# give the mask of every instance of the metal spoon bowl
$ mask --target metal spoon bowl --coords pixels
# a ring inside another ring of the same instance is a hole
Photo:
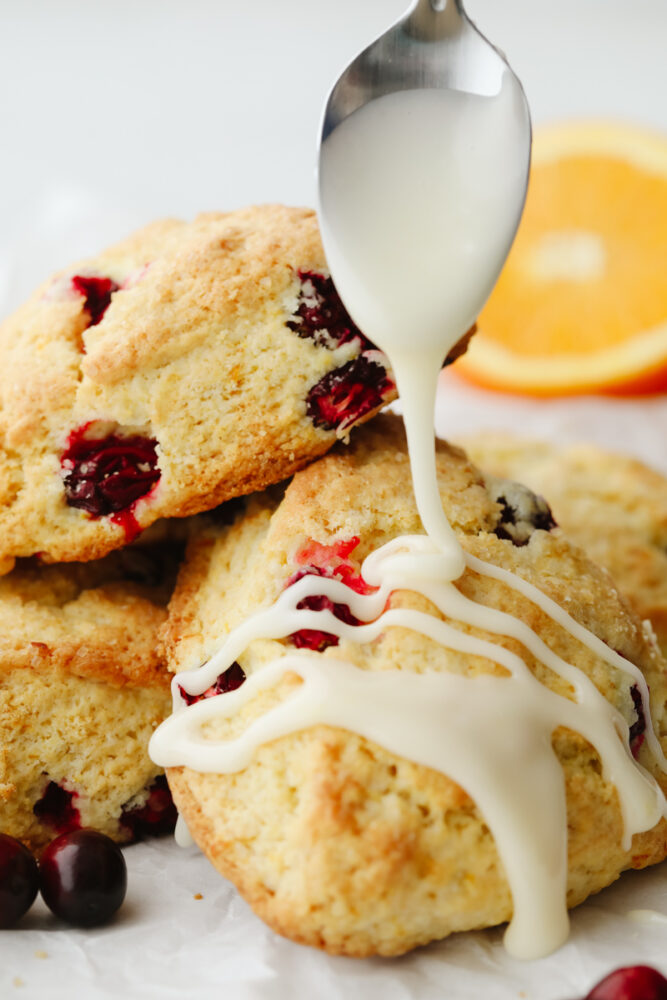
[[[526,142],[530,145],[531,131],[529,110],[520,82],[511,69],[504,55],[481,34],[464,12],[462,0],[415,0],[406,14],[361,52],[343,72],[331,90],[325,107],[320,142],[324,142],[333,130],[352,113],[378,97],[401,90],[420,89],[450,89],[488,97],[498,93],[503,78],[507,73],[522,96],[525,110]]]

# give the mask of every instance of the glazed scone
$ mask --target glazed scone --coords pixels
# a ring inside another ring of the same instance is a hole
[[[175,581],[176,559],[169,545],[117,551],[99,562],[44,567],[25,560],[0,581],[0,830],[39,849],[59,833],[82,826],[94,828],[121,842],[172,828],[175,816],[161,770],[150,761],[146,748],[153,730],[170,711],[169,679],[156,635],[166,616],[166,604]]]
[[[585,549],[589,556],[608,570],[638,615],[650,621],[663,651],[667,656],[667,478],[634,458],[609,452],[588,444],[561,446],[499,433],[468,436],[461,442],[475,462],[485,471],[495,476],[518,480],[546,497],[558,523],[571,540]]]
[[[39,555],[46,562],[90,560],[121,546],[158,518],[189,515],[281,480],[320,454],[396,395],[384,358],[359,332],[346,313],[329,279],[314,212],[304,209],[264,206],[201,216],[192,222],[157,222],[91,260],[78,263],[45,283],[24,306],[0,326],[0,350],[4,361],[0,375],[0,568],[10,569],[13,557]]]
[[[242,770],[221,775],[173,765],[167,772],[175,800],[199,846],[272,928],[294,940],[345,955],[397,954],[455,931],[492,926],[510,919],[513,901],[491,831],[473,799],[447,775],[411,761],[348,729],[316,724],[262,743]],[[208,660],[233,628],[272,603],[306,575],[339,579],[358,593],[366,593],[359,567],[367,555],[397,536],[423,533],[415,506],[402,427],[398,419],[382,415],[355,435],[349,448],[338,448],[296,475],[287,489],[251,499],[231,527],[209,528],[191,542],[164,631],[170,670],[190,671]],[[608,645],[644,671],[651,689],[654,727],[662,734],[665,724],[666,666],[651,636],[625,606],[607,575],[564,539],[541,504],[524,488],[520,523],[511,523],[506,508],[491,497],[480,474],[459,449],[438,442],[437,463],[443,506],[466,552],[512,571],[542,590]],[[662,820],[623,849],[621,815],[615,789],[603,776],[599,753],[577,732],[561,726],[553,732],[553,746],[564,772],[569,836],[567,903],[572,906],[616,879],[622,870],[660,861],[667,851],[667,824]],[[503,675],[493,660],[448,648],[410,628],[386,624],[372,641],[356,642],[308,627],[282,638],[253,640],[205,694],[221,701],[274,660],[290,655],[329,664],[332,689],[341,660],[362,671],[466,676]],[[468,569],[455,586],[471,599],[518,616],[553,650],[580,669],[625,719],[633,752],[652,767],[643,739],[644,721],[633,680],[574,638],[531,601],[503,583]],[[205,724],[204,738],[233,740],[300,689],[301,678],[292,670],[245,702],[229,720],[216,715]],[[456,624],[467,635],[489,637],[503,649],[519,653],[542,684],[567,697],[567,686],[515,639],[492,636],[476,627]],[[392,591],[388,609],[407,608],[442,619],[435,605],[414,591]],[[312,598],[309,609],[330,609],[339,621],[358,626],[349,606]],[[365,711],[372,716],[378,707],[369,701]]]

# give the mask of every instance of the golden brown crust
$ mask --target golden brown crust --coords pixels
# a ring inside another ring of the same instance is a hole
[[[168,689],[163,654],[156,646],[156,636],[166,617],[166,606],[175,578],[178,551],[168,543],[143,549],[127,549],[94,563],[41,566],[33,560],[25,560],[7,576],[0,578],[0,677],[20,668],[43,673],[60,669],[72,675],[104,682],[113,686]]]
[[[161,517],[187,516],[283,479],[324,452],[336,441],[336,431],[316,426],[306,412],[306,395],[319,380],[358,355],[362,346],[357,338],[337,346],[298,335],[287,326],[296,311],[302,286],[298,272],[328,273],[313,211],[262,205],[234,212],[203,215],[190,224],[171,221],[152,225],[93,259],[77,264],[41,287],[31,300],[0,326],[0,348],[6,361],[0,374],[0,568],[9,568],[13,557],[39,553],[46,562],[96,559],[127,541],[123,526],[108,516],[94,517],[66,503],[60,459],[73,431],[101,420],[110,431],[157,439],[160,482],[131,512],[142,529]],[[77,274],[109,277],[119,286],[99,323],[91,325],[82,295],[73,290],[72,277]]]
[[[202,774],[178,767],[167,772],[174,796],[198,844],[272,928],[293,939],[345,955],[397,954],[452,932],[497,924],[511,917],[510,894],[490,831],[469,796],[449,777],[404,760],[355,734],[319,725],[263,745],[243,772],[228,775]],[[276,599],[295,570],[297,552],[311,539],[326,546],[359,537],[350,558],[356,562],[395,535],[419,531],[401,427],[395,418],[379,417],[344,449],[339,448],[296,476],[283,497],[256,497],[233,525],[212,530],[192,546],[173,601],[164,635],[171,670],[192,669],[208,658],[226,633],[255,610]],[[438,464],[443,504],[467,551],[529,580],[567,609],[571,615],[644,670],[651,689],[654,724],[667,746],[667,667],[651,637],[629,610],[608,577],[557,531],[533,530],[524,546],[494,535],[504,511],[485,489],[481,476],[458,449],[439,443]],[[558,728],[552,742],[564,769],[570,827],[568,901],[572,906],[614,880],[623,869],[654,863],[667,853],[667,823],[633,839],[631,851],[622,849],[621,816],[615,789],[603,776],[598,754],[579,734]],[[553,650],[582,669],[631,724],[636,719],[628,676],[608,666],[519,593],[494,580],[468,571],[457,584],[468,596],[511,613],[528,623]],[[340,657],[363,669],[475,673],[499,670],[495,664],[447,649],[405,628],[389,627],[375,640],[359,646],[346,640],[320,654],[333,662]],[[228,739],[285,697],[300,680],[289,673],[275,687],[259,693],[231,720],[215,722],[215,737]],[[294,648],[287,642],[254,642],[238,660],[247,674]],[[499,642],[522,657],[543,683],[562,692],[562,683],[512,638]],[[435,612],[423,597],[403,591],[393,593],[390,604]]]
[[[150,548],[122,550],[97,563],[44,566],[26,560],[0,581],[0,830],[39,848],[60,831],[48,815],[39,815],[39,803],[52,783],[71,795],[82,825],[93,827],[122,842],[131,838],[133,831],[122,823],[123,806],[141,804],[151,783],[162,772],[148,758],[147,745],[153,730],[168,713],[171,705],[169,678],[156,633],[166,617],[166,604],[175,578],[176,558],[170,542]]]
[[[149,788],[162,771],[150,759],[146,750],[151,734],[169,712],[171,698],[163,685],[121,687],[78,675],[51,662],[42,661],[37,668],[17,666],[0,674],[0,830],[38,849],[62,831],[60,810],[51,808],[45,794],[56,785],[78,811],[78,825],[93,828],[121,842],[132,839],[132,829],[122,822],[124,809],[145,803]],[[40,814],[40,801],[47,809]]]

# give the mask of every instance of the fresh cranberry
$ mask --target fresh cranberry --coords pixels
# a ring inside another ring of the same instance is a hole
[[[234,662],[232,665],[219,675],[213,685],[212,685],[201,694],[193,695],[185,691],[183,687],[179,684],[179,690],[182,697],[188,706],[205,699],[229,692],[235,690],[243,684],[246,678],[246,674],[238,663]]]
[[[316,344],[334,348],[355,339],[359,342],[362,350],[374,349],[374,345],[364,337],[347,312],[335,288],[332,279],[316,272],[298,271],[302,285],[294,317],[285,324],[300,337],[313,339]]]
[[[85,424],[70,435],[66,448],[61,457],[61,466],[64,472],[64,486],[68,505],[85,510],[96,518],[109,515],[120,523],[125,524],[129,510],[137,500],[149,493],[160,479],[160,471],[157,467],[157,440],[138,435],[123,436],[115,433],[100,438],[90,435],[91,424]],[[129,531],[134,525],[127,525]]]
[[[646,726],[642,697],[637,685],[632,685],[630,692],[637,717],[636,721],[631,725],[629,733],[630,745],[633,755],[637,755],[644,741],[644,737]]]
[[[586,996],[583,1000],[667,1000],[667,980],[656,970],[647,966],[631,966],[617,969],[595,986]]]
[[[66,789],[55,782],[50,781],[41,797],[32,808],[35,816],[58,833],[79,829],[81,825],[80,814],[74,803],[78,793]]]
[[[36,897],[39,883],[39,877],[37,863],[29,850],[20,842],[5,834],[0,834],[0,929],[10,928],[27,912]]]
[[[56,916],[75,926],[90,927],[107,922],[120,907],[125,897],[127,884],[126,864],[120,849],[111,839],[94,830],[82,829],[59,836],[47,846],[40,861],[40,889],[45,902]]]
[[[315,426],[330,430],[347,428],[380,406],[395,387],[382,365],[362,354],[340,367],[329,372],[310,389],[307,398],[306,409]]]
[[[107,277],[75,275],[71,280],[72,288],[85,298],[84,308],[90,317],[89,326],[97,325],[102,319],[111,301],[111,297],[114,292],[118,291],[120,286],[111,279]]]
[[[150,787],[148,797],[143,806],[130,809],[123,812],[121,819],[122,825],[128,829],[134,840],[139,840],[149,836],[157,836],[173,832],[176,823],[177,813],[165,775],[159,775]]]

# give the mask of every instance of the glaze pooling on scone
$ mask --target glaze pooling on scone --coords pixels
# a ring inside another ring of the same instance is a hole
[[[552,747],[552,736],[563,728],[582,734],[596,750],[606,780],[617,787],[627,852],[633,834],[654,828],[664,813],[664,798],[654,779],[635,762],[629,750],[629,730],[636,720],[630,689],[637,685],[648,708],[646,682],[637,667],[606,645],[619,637],[598,639],[530,581],[540,578],[534,566],[540,546],[566,576],[574,572],[569,551],[553,534],[537,527],[527,544],[519,548],[492,535],[503,509],[481,490],[482,518],[475,511],[476,486],[452,492],[456,523],[468,507],[472,522],[464,533],[466,572],[456,583],[446,581],[447,562],[426,535],[411,535],[404,515],[394,526],[398,536],[366,557],[360,575],[370,593],[361,593],[334,575],[306,574],[281,591],[275,604],[258,595],[264,607],[231,630],[220,652],[198,671],[179,674],[176,683],[190,694],[208,689],[230,662],[239,661],[248,678],[238,691],[183,709],[177,696],[175,713],[152,740],[151,752],[162,764],[221,774],[247,767],[261,749],[297,733],[318,732],[323,724],[359,734],[396,756],[444,773],[471,796],[492,832],[514,900],[514,918],[506,941],[513,953],[526,957],[544,953],[561,943],[567,932],[565,905],[567,826],[563,771]],[[347,506],[333,508],[340,522],[356,524],[365,517],[353,505],[390,514],[392,505],[380,484],[388,483],[400,512],[410,485],[394,481],[405,473],[405,452],[394,422],[384,419],[351,453],[331,456],[297,476],[284,501],[292,508],[300,494],[305,525],[347,492]],[[339,644],[315,654],[283,640],[301,630],[316,630],[338,637]],[[425,657],[425,671],[416,676],[399,651],[410,635],[443,652]],[[247,708],[295,675],[303,682],[245,726]],[[350,625],[328,610],[313,611],[303,603],[324,594],[332,606],[346,605],[361,625]],[[624,693],[624,714],[598,689],[605,670]],[[655,734],[649,729],[643,763],[665,766]],[[374,650],[395,634],[398,647],[382,667],[373,667]],[[536,619],[553,622],[548,645],[520,619]],[[441,476],[451,476],[461,460],[440,455]],[[564,631],[569,635],[568,660],[551,649]],[[229,715],[239,734],[230,740],[216,727]],[[484,591],[499,587],[506,611],[496,610]],[[334,561],[355,548],[333,542],[328,548]],[[454,654],[462,656],[461,675],[445,672]],[[578,567],[585,593],[588,565]],[[513,601],[521,602],[521,613],[507,613]],[[489,667],[469,673],[474,663],[488,663]],[[230,532],[230,554],[235,530],[242,529],[243,519]],[[411,595],[421,595],[418,608],[411,607]],[[587,662],[591,677],[573,663]],[[489,554],[515,572],[489,562]],[[279,530],[280,507],[271,522]],[[339,491],[332,494],[335,478],[341,478]],[[324,493],[316,511],[314,493]],[[474,535],[484,525],[478,547]]]

